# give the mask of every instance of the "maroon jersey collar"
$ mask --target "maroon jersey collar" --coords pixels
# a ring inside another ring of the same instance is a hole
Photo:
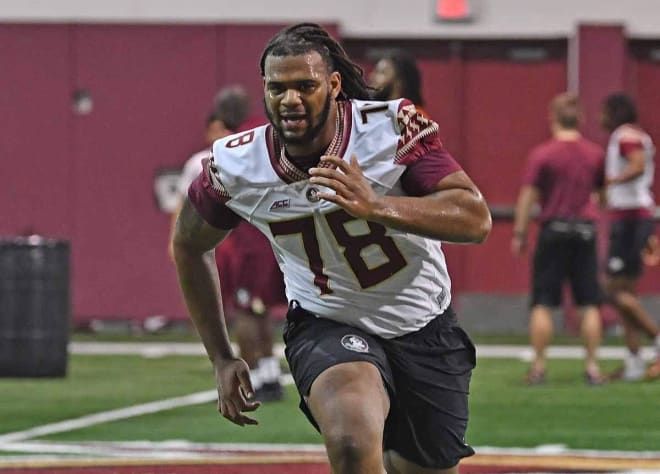
[[[289,184],[298,181],[309,179],[309,174],[304,170],[297,167],[295,163],[286,156],[285,148],[281,143],[275,130],[269,123],[266,133],[266,138],[270,164],[274,170],[282,180]],[[336,132],[329,146],[323,154],[343,157],[349,142],[352,125],[352,103],[348,100],[342,100],[337,102],[338,107]]]

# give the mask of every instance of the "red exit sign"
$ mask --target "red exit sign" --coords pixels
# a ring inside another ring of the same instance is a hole
[[[472,10],[469,0],[437,0],[436,5],[436,15],[439,20],[444,21],[468,21],[472,20]]]

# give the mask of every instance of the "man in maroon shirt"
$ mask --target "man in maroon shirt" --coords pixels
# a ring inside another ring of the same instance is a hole
[[[601,323],[599,311],[601,296],[598,277],[595,218],[595,207],[590,195],[603,186],[603,150],[597,145],[583,138],[579,132],[580,112],[577,96],[565,92],[555,97],[550,104],[550,122],[553,138],[534,148],[530,154],[515,212],[514,233],[511,249],[516,256],[523,255],[527,246],[527,232],[534,203],[540,203],[540,230],[533,262],[533,276],[529,333],[535,356],[526,379],[529,384],[544,383],[546,370],[546,350],[553,333],[552,309],[560,306],[562,285],[567,278],[570,282],[574,300],[579,308],[582,319],[581,330],[586,350],[585,379],[588,384],[599,384],[603,381],[596,358],[596,351],[601,339]]]

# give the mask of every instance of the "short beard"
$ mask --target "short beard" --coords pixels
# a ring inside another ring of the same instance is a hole
[[[311,143],[326,125],[330,112],[332,99],[330,94],[328,94],[322,112],[317,116],[318,120],[318,123],[309,128],[301,137],[289,138],[285,137],[280,126],[275,123],[274,115],[268,108],[264,98],[264,108],[271,124],[274,128],[283,144],[300,145]]]
[[[392,94],[393,88],[393,84],[389,84],[380,89],[375,89],[375,90],[372,95],[374,100],[382,100],[380,101],[390,100]]]

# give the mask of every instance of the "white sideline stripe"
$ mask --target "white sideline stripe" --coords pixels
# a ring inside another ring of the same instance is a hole
[[[39,441],[8,444],[1,449],[30,453],[42,453],[95,456],[152,459],[193,459],[227,457],[248,453],[279,453],[283,455],[297,454],[322,455],[326,453],[323,445],[266,444],[227,444],[193,443],[180,440],[176,441],[152,442],[145,441],[125,442],[59,442]],[[569,449],[562,445],[542,445],[532,448],[503,448],[488,446],[474,448],[477,453],[482,455],[537,456],[568,456],[603,459],[660,460],[660,452],[646,451],[635,452],[631,451],[613,451]],[[45,459],[41,456],[16,456],[0,458],[0,464],[12,461],[31,459]],[[63,456],[49,456],[50,459],[63,459]]]
[[[217,390],[210,390],[196,393],[185,396],[172,398],[98,413],[55,423],[48,424],[20,431],[0,435],[0,445],[11,442],[27,440],[33,438],[84,428],[98,424],[157,412],[190,405],[206,403],[217,399]]]
[[[88,427],[99,424],[192,405],[206,403],[217,399],[217,394],[214,389],[185,396],[167,399],[94,414],[50,424],[34,427],[29,429],[0,435],[0,450],[8,451],[12,443],[28,440],[39,437]],[[72,353],[83,354],[140,354],[152,357],[170,354],[179,354],[200,355],[204,354],[202,345],[195,343],[80,343],[72,342],[68,348]],[[502,345],[479,345],[477,350],[479,357],[519,358],[526,361],[531,355],[531,349],[526,346]],[[549,348],[549,358],[583,358],[583,351],[580,347],[557,346]],[[600,350],[599,358],[622,358],[624,354],[624,347],[605,347]],[[649,359],[653,357],[653,349],[644,347],[642,356]],[[291,375],[284,375],[281,380],[283,384],[288,385],[293,383]],[[283,352],[283,344],[278,344],[274,352],[280,356]]]
[[[182,343],[178,342],[156,343],[149,342],[137,343],[105,342],[70,342],[68,351],[73,354],[94,355],[140,355],[144,357],[161,357],[172,355],[204,356],[205,352],[201,343]],[[477,356],[487,358],[512,358],[527,361],[531,360],[533,353],[531,347],[524,345],[477,345]],[[558,359],[584,359],[584,348],[577,346],[552,346],[548,347],[548,357]],[[626,352],[625,347],[607,347],[599,347],[598,354],[599,359],[615,359],[622,360]],[[655,350],[651,347],[643,347],[641,353],[642,357],[647,360],[652,360],[655,355]],[[273,349],[274,355],[280,358],[284,357],[284,344],[276,344]]]
[[[477,356],[487,358],[513,358],[525,361],[530,361],[533,356],[533,350],[530,346],[512,345],[477,345]],[[585,351],[583,347],[575,346],[554,346],[550,345],[547,350],[547,357],[555,359],[583,359],[585,356]],[[628,351],[623,347],[615,347],[605,346],[598,349],[597,355],[599,359],[607,359],[622,360]],[[641,349],[641,356],[646,360],[652,360],[655,356],[655,349],[651,347],[645,347]]]
[[[98,424],[130,418],[191,405],[201,404],[217,400],[217,390],[209,390],[184,396],[171,398],[98,413],[64,421],[35,427],[29,429],[0,435],[0,450],[8,450],[6,444],[14,442],[27,440],[38,437],[85,428]],[[293,385],[293,379],[291,375],[285,373],[279,380],[284,385]]]
[[[619,458],[642,459],[660,459],[660,451],[623,451],[575,449],[571,449],[563,445],[540,445],[533,448],[522,448],[514,447],[510,448],[489,446],[473,447],[478,454],[491,455],[506,455],[539,456],[554,455],[571,456],[593,458]]]

